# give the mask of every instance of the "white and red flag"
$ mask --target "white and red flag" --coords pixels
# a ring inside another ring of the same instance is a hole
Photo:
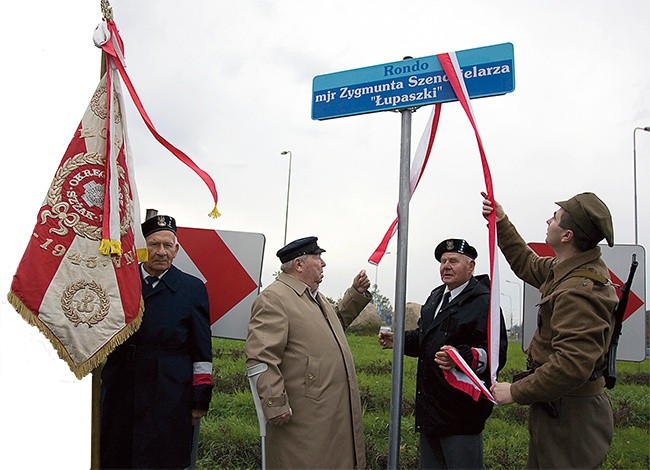
[[[500,339],[499,272],[496,251],[496,215],[493,211],[488,218],[488,246],[490,265],[490,304],[488,316],[488,359],[491,381],[495,383],[499,364]],[[491,174],[482,142],[462,73],[455,52],[437,54],[438,60],[458,100],[461,104],[474,130],[481,159],[487,197],[494,203],[494,194]],[[410,171],[409,201],[413,195],[427,164],[435,138],[442,104],[438,103],[434,107],[415,154]],[[446,372],[445,376],[450,384],[477,399],[482,394],[492,401],[494,400],[488,389],[476,375],[457,352],[449,352],[457,367],[453,372]],[[378,265],[385,253],[389,242],[396,232],[399,225],[399,213],[388,229],[378,246],[368,260],[372,264]]]
[[[95,44],[104,50],[106,70],[65,152],[37,216],[32,235],[14,278],[7,298],[21,316],[45,335],[76,376],[82,378],[102,363],[108,354],[131,335],[140,325],[143,308],[138,261],[146,260],[146,250],[140,228],[138,197],[124,113],[124,103],[120,80],[121,76],[150,130],[160,142],[200,176],[211,190],[214,201],[213,217],[219,215],[216,209],[217,195],[212,179],[179,150],[172,146],[155,131],[124,69],[123,45],[114,22],[110,20],[103,22],[94,33]]]
[[[429,159],[436,134],[440,117],[441,108],[442,104],[438,103],[434,107],[419,143],[410,168],[409,183],[409,202],[413,195],[420,181]],[[386,252],[390,241],[397,231],[399,223],[399,211],[397,216],[391,224],[378,246],[367,261],[372,264],[378,265]]]
[[[487,341],[488,345],[488,362],[492,384],[496,382],[499,363],[500,341],[500,284],[498,264],[498,257],[496,251],[497,240],[496,231],[496,214],[494,210],[488,218],[488,245],[490,272],[490,305],[488,313]],[[456,55],[456,53],[438,54],[438,59],[450,82],[458,100],[461,104],[473,128],[477,142],[484,176],[487,197],[495,205],[494,193],[492,179],[486,155],[475,117],[472,109],[470,100]],[[487,398],[492,399],[491,394]]]
[[[443,374],[450,385],[470,395],[476,402],[482,394],[495,404],[496,402],[488,388],[461,356],[457,349],[452,347],[452,348],[445,350],[457,366],[451,370],[444,370]]]

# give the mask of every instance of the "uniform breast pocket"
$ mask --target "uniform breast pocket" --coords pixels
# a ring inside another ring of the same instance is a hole
[[[538,306],[537,323],[538,334],[544,339],[550,339],[551,334],[550,327],[550,319],[553,307],[553,298],[551,294],[547,296],[543,297],[537,305]]]
[[[319,399],[321,392],[321,360],[312,356],[308,356],[307,366],[305,372],[305,396],[314,399]]]

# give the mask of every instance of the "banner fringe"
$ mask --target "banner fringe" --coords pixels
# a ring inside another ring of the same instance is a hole
[[[114,336],[94,354],[84,362],[80,364],[76,364],[72,359],[56,337],[50,330],[22,301],[12,290],[7,295],[7,299],[21,317],[31,325],[36,327],[39,331],[45,335],[52,345],[60,358],[66,362],[73,373],[80,380],[102,364],[110,353],[136,331],[141,324],[144,310],[144,301],[141,299],[138,315],[127,325],[120,332]]]

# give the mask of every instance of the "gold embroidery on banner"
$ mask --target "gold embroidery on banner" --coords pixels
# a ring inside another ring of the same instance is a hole
[[[63,236],[67,235],[68,231],[68,227],[72,227],[79,222],[79,215],[74,213],[68,213],[69,209],[69,204],[65,202],[60,202],[52,205],[52,211],[46,210],[42,211],[41,218],[42,223],[45,223],[47,217],[55,218],[59,218],[59,228],[51,228],[48,232]]]
[[[41,224],[45,224],[48,219],[55,219],[59,227],[50,228],[49,232],[63,236],[67,235],[69,227],[78,235],[91,240],[102,240],[101,211],[104,201],[104,157],[98,153],[92,152],[77,154],[65,161],[57,171],[47,195],[46,204],[50,205],[51,209],[43,209],[40,214]],[[125,170],[117,164],[118,178],[120,185],[120,192],[119,197],[120,211],[123,215],[120,219],[120,236],[126,235],[132,224],[132,209],[133,203],[128,182],[125,177]],[[66,183],[71,186],[74,182],[74,191],[70,189],[64,190]]]
[[[88,138],[101,137],[101,129],[99,135],[96,130],[92,128],[87,128],[85,127],[80,129],[80,138],[84,139]]]
[[[92,97],[89,105],[90,109],[96,116],[102,120],[106,119],[106,81],[104,76],[100,82]],[[122,122],[121,111],[117,94],[118,93],[114,93],[112,106],[117,112],[114,113],[114,120],[116,124]]]
[[[107,292],[103,289],[101,285],[95,281],[80,280],[67,286],[61,298],[61,306],[66,317],[76,327],[82,324],[86,324],[90,327],[99,323],[107,316],[110,304]]]

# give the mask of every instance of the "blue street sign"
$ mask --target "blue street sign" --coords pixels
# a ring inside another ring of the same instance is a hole
[[[316,76],[313,80],[312,109],[312,119],[319,120],[411,107],[456,100],[455,94],[436,56],[405,60],[341,72]],[[514,52],[512,43],[500,44],[456,52],[469,97],[474,98],[504,94],[513,91],[515,87],[514,74]]]

